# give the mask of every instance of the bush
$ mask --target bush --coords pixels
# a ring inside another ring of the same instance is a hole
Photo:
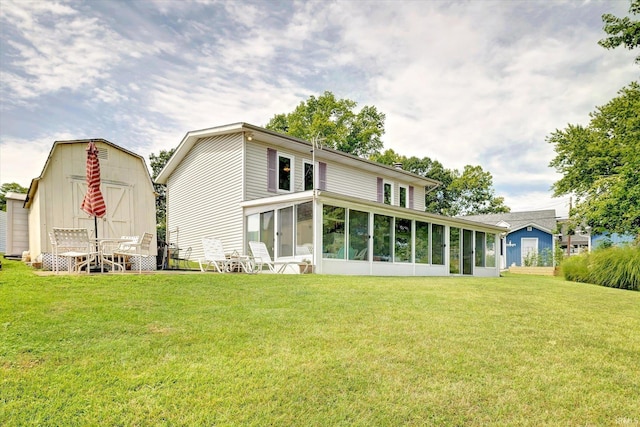
[[[590,254],[570,257],[562,263],[562,270],[566,280],[598,284],[604,286],[623,289],[640,290],[640,247],[626,246],[623,247],[613,247],[595,250]]]
[[[585,253],[580,255],[568,257],[563,260],[561,266],[562,272],[566,280],[580,282],[589,282],[589,254]]]

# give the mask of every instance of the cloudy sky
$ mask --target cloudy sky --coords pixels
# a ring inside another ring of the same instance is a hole
[[[640,74],[632,51],[620,49],[608,51],[596,44],[603,36],[601,14],[627,15],[630,1],[488,1],[230,1],[144,0],[130,2],[110,1],[2,1],[0,5],[0,183],[17,182],[26,187],[39,175],[55,139],[103,138],[144,156],[175,147],[187,131],[239,122],[263,126],[276,114],[289,112],[309,97],[330,90],[338,97],[352,99],[360,106],[373,105],[386,115],[385,147],[407,156],[431,157],[450,169],[479,164],[493,175],[495,189],[514,211],[556,208],[559,215],[566,214],[568,199],[551,199],[550,185],[559,177],[547,165],[555,153],[545,137],[570,123],[588,123],[590,113]]]

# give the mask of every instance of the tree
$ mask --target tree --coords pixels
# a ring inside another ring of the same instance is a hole
[[[323,140],[323,144],[328,147],[363,157],[368,157],[380,151],[384,145],[380,137],[384,134],[384,127],[385,115],[381,113],[373,106],[365,106],[358,112],[353,112],[358,103],[348,99],[336,99],[333,93],[326,91],[319,97],[310,96],[308,100],[300,103],[293,112],[286,114],[276,114],[265,127],[272,130],[310,141],[314,138],[320,136]]]
[[[445,214],[451,216],[510,212],[510,209],[504,203],[504,197],[496,197],[493,188],[492,176],[489,172],[485,172],[480,165],[476,166],[466,165],[461,175],[456,169],[453,173],[453,179],[447,188],[448,196],[452,201]]]
[[[14,182],[12,183],[5,183],[0,186],[0,211],[6,211],[6,195],[8,192],[12,192],[26,194],[28,189],[21,186],[20,184]]]
[[[591,119],[588,126],[570,125],[564,130],[556,130],[546,139],[553,144],[557,155],[549,164],[564,176],[553,184],[554,196],[574,194],[576,198],[576,205],[569,213],[574,223],[590,227],[596,233],[614,233],[640,235],[640,162],[640,85],[633,81],[629,86],[620,90],[618,96],[589,115]]]
[[[416,157],[408,158],[400,155],[389,149],[383,153],[372,156],[372,160],[389,165],[401,163],[404,170],[441,182],[440,186],[427,190],[425,197],[425,211],[450,216],[507,212],[511,209],[504,204],[504,198],[495,196],[491,174],[485,171],[479,166],[466,165],[462,174],[457,170],[446,169],[442,164],[427,157],[421,159]]]
[[[632,21],[629,17],[619,18],[610,14],[604,14],[602,17],[604,24],[604,31],[610,36],[599,41],[600,45],[608,49],[612,49],[622,45],[631,50],[640,46],[640,21]],[[640,13],[640,0],[632,0],[629,12],[635,15]],[[635,62],[640,64],[640,55],[636,57]]]
[[[163,241],[166,239],[166,186],[162,184],[158,184],[154,182],[154,189],[157,194],[156,201],[156,213],[157,239]],[[149,157],[152,170],[152,177],[154,181],[175,151],[175,148],[168,151],[162,149],[157,156],[153,152]]]

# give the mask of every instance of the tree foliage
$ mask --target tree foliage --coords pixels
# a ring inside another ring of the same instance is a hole
[[[492,176],[489,171],[484,171],[480,165],[476,166],[466,165],[462,173],[457,170],[453,170],[453,180],[447,189],[452,200],[451,205],[447,214],[451,216],[496,213],[509,212],[510,210],[504,203],[504,198],[496,196],[493,187]]]
[[[606,14],[602,16],[604,24],[604,31],[610,36],[599,41],[600,45],[608,49],[612,49],[622,45],[630,50],[640,46],[640,21],[636,20],[632,20],[628,17],[620,18],[610,14]],[[635,15],[640,14],[640,0],[632,0],[629,12]],[[636,63],[640,64],[640,55],[635,58]]]
[[[158,240],[165,240],[166,236],[166,186],[162,184],[158,184],[154,182],[154,189],[157,195],[156,200],[156,213],[157,235]],[[152,178],[155,180],[166,164],[175,151],[175,148],[168,151],[162,149],[157,156],[152,152],[149,157],[152,171]]]
[[[5,183],[0,186],[0,211],[6,211],[6,194],[10,192],[20,193],[25,194],[27,193],[28,189],[21,186],[20,184],[14,182],[12,183]]]
[[[380,137],[384,134],[384,127],[385,115],[377,110],[375,106],[365,106],[358,112],[354,111],[358,103],[348,99],[337,99],[332,92],[326,91],[319,97],[310,96],[308,100],[300,103],[293,112],[275,115],[265,127],[272,130],[310,141],[317,137],[323,138],[323,144],[328,147],[363,157],[367,157],[380,151],[384,145]]]
[[[614,233],[640,235],[640,85],[636,81],[619,91],[619,96],[590,114],[591,119],[588,126],[570,125],[564,130],[556,130],[546,139],[553,144],[556,156],[550,163],[563,177],[553,184],[554,196],[574,194],[576,198],[576,205],[570,214],[574,222],[591,227],[595,233]]]
[[[439,162],[426,157],[421,159],[415,156],[409,158],[400,155],[391,150],[387,150],[380,154],[372,156],[372,160],[389,165],[401,162],[403,169],[421,176],[440,181],[441,185],[427,192],[425,196],[425,211],[450,216],[508,212],[511,210],[504,203],[504,198],[495,196],[491,173],[485,171],[479,166],[466,165],[462,173],[455,169],[447,169]]]

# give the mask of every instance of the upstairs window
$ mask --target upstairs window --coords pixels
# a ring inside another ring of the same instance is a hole
[[[403,186],[399,186],[399,206],[402,207],[408,207],[407,198],[408,200],[408,192],[407,187]]]
[[[292,160],[290,157],[282,155],[278,155],[278,190],[285,191],[291,191],[292,189],[291,185],[292,167]]]
[[[314,169],[313,165],[309,162],[304,161],[304,190],[306,191],[315,189],[314,188]]]
[[[391,182],[387,181],[380,177],[377,177],[377,202],[392,205],[393,203],[393,185]]]
[[[388,182],[384,182],[383,187],[383,203],[386,204],[391,205],[392,203],[393,198],[392,189],[392,184]]]

